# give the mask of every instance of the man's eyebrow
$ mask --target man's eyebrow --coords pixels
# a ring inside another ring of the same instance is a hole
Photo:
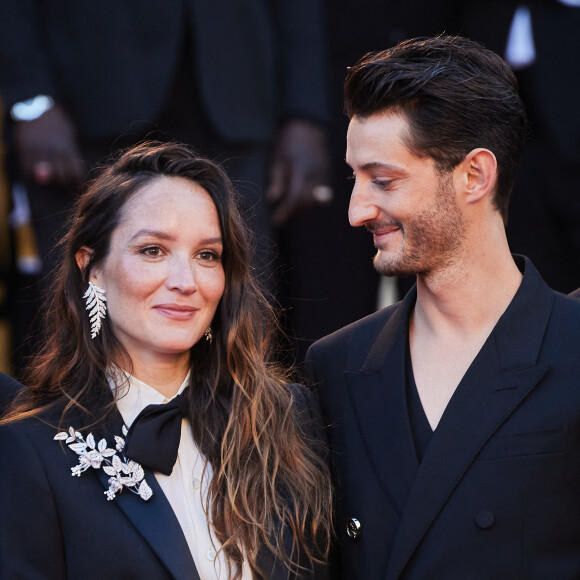
[[[374,169],[382,169],[395,172],[399,172],[402,171],[402,168],[388,163],[378,161],[369,162],[361,165],[359,169],[364,171],[368,171]],[[345,159],[346,164],[354,170],[347,160]]]
[[[380,169],[384,169],[392,171],[400,171],[401,168],[391,164],[383,162],[377,161],[369,162],[362,165],[361,168],[363,170]]]

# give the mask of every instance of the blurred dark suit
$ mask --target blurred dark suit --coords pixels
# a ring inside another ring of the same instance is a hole
[[[106,0],[96,3],[81,3],[70,0],[6,0],[1,11],[0,47],[3,63],[0,75],[0,87],[6,107],[39,94],[51,95],[65,106],[75,120],[81,140],[101,139],[117,135],[136,122],[156,120],[168,97],[184,49],[191,53],[191,75],[198,83],[201,106],[212,127],[225,142],[245,142],[269,140],[280,113],[314,119],[326,119],[324,84],[319,77],[323,66],[320,7],[317,2],[302,0],[284,1],[248,0],[242,3],[229,0],[172,0],[166,3],[147,0]],[[188,46],[184,47],[187,32]]]

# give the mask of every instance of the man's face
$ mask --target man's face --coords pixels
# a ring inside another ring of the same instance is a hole
[[[461,248],[464,235],[463,216],[456,200],[452,173],[444,174],[437,172],[434,161],[429,157],[420,158],[411,153],[403,141],[403,136],[409,132],[408,122],[399,114],[388,112],[373,115],[367,118],[353,117],[350,123],[347,136],[347,162],[353,170],[355,181],[349,208],[349,220],[352,227],[364,226],[372,233],[377,253],[374,259],[375,268],[379,273],[387,276],[432,273],[453,263]]]

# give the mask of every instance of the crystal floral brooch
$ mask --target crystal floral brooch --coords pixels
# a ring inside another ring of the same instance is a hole
[[[109,488],[105,493],[108,500],[113,500],[125,487],[146,501],[153,495],[153,491],[144,479],[144,470],[140,464],[132,460],[128,460],[122,453],[125,443],[123,437],[115,436],[116,445],[115,449],[109,448],[104,438],[97,443],[91,433],[84,439],[81,433],[70,426],[68,432],[64,431],[58,433],[54,436],[54,440],[63,441],[79,456],[79,463],[71,468],[72,476],[78,476],[91,467],[95,469],[102,469],[109,477]],[[124,425],[122,429],[123,436],[127,436],[127,429]]]

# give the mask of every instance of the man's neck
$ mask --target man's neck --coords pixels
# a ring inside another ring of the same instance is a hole
[[[488,251],[472,257],[469,262],[459,261],[445,270],[440,271],[432,276],[418,277],[417,288],[417,301],[410,320],[409,334],[411,358],[418,391],[426,414],[432,428],[436,428],[450,399],[465,373],[479,352],[498,321],[511,302],[521,282],[522,276],[509,252],[493,254]]]
[[[509,305],[521,283],[522,275],[514,261],[505,240],[501,238],[498,244],[472,244],[471,248],[461,254],[455,262],[446,267],[426,275],[417,276],[417,297],[412,324],[424,327],[434,333],[449,332],[469,335],[473,332],[478,333],[485,328],[491,329]]]

